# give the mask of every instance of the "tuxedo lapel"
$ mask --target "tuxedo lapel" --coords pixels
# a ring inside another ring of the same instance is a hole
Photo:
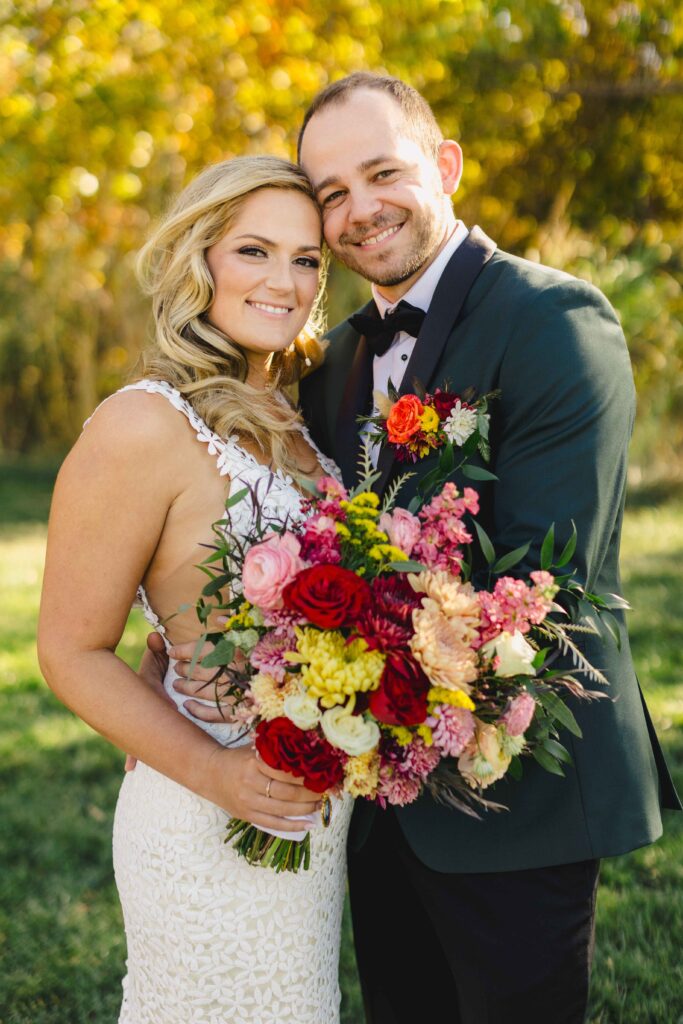
[[[448,262],[439,281],[404,375],[400,391],[401,396],[414,391],[417,382],[428,390],[452,331],[460,315],[466,298],[478,275],[495,252],[496,245],[478,226],[474,226]],[[381,451],[377,467],[381,475],[373,488],[380,495],[385,488],[394,465],[395,455],[393,449],[387,445]]]
[[[358,458],[360,451],[360,445],[358,417],[370,414],[371,408],[373,375],[372,370],[372,357],[364,336],[360,336],[351,367],[345,386],[337,417],[335,436],[335,450],[344,481],[348,486],[354,486],[358,481]],[[375,303],[371,301],[361,310],[362,314],[379,316]]]

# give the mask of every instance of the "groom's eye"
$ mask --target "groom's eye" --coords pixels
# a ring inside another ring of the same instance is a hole
[[[343,197],[345,193],[341,190],[338,190],[329,194],[322,199],[321,205],[326,208],[328,208],[332,205],[334,205],[340,201]]]

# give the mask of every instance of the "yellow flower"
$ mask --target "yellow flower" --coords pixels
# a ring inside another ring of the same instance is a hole
[[[342,634],[336,631],[321,631],[311,628],[296,627],[298,660],[302,665],[301,680],[311,696],[319,699],[323,707],[328,708],[345,703],[348,696],[357,692],[366,692],[378,688],[384,667],[385,655],[378,651],[369,651],[363,638],[357,638],[347,644]]]
[[[423,740],[426,746],[431,747],[433,744],[433,733],[431,727],[424,723],[417,726],[416,732]]]
[[[358,756],[349,758],[344,766],[345,782],[344,788],[354,797],[371,796],[375,793],[379,780],[379,772],[380,762],[379,755],[376,749]]]
[[[438,414],[434,408],[430,406],[425,406],[422,414],[420,418],[422,429],[426,432],[434,431],[438,428],[440,420]]]
[[[396,726],[391,729],[391,733],[401,747],[409,745],[412,740],[412,734],[409,729],[404,726]]]
[[[469,696],[461,690],[454,690],[443,687],[435,686],[428,691],[427,698],[430,703],[443,704],[448,704],[452,706],[474,711],[475,705]]]
[[[379,495],[372,491],[365,491],[360,493],[350,500],[349,504],[355,507],[364,507],[368,506],[375,509],[378,508],[380,500]],[[344,507],[344,503],[342,503],[342,507]]]
[[[337,535],[345,539],[350,538],[350,531],[348,527],[343,523],[337,522],[335,527]]]
[[[254,627],[256,623],[252,615],[253,607],[249,602],[245,601],[240,606],[239,611],[228,618],[222,628],[226,631],[236,627],[242,627],[249,628]]]

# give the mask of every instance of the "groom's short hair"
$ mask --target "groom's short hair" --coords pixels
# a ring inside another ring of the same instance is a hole
[[[436,159],[443,136],[430,106],[421,94],[411,86],[397,78],[376,73],[362,71],[356,72],[330,84],[316,95],[306,111],[298,137],[297,154],[300,161],[303,137],[307,126],[314,115],[326,107],[341,103],[354,91],[368,89],[384,92],[393,97],[401,109],[408,133],[428,154]]]

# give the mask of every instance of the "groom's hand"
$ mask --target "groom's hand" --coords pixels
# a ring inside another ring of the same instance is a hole
[[[177,692],[190,698],[183,705],[190,715],[204,722],[219,723],[226,721],[224,709],[229,708],[234,704],[234,698],[225,695],[228,688],[227,681],[218,676],[216,668],[204,668],[201,659],[213,650],[213,645],[206,642],[196,661],[190,678],[190,671],[196,647],[195,641],[173,646],[169,651],[170,657],[176,661],[175,672],[178,676],[173,685]],[[236,670],[243,670],[245,663],[242,652],[238,651],[233,665]],[[196,698],[211,700],[211,704],[199,703]]]

